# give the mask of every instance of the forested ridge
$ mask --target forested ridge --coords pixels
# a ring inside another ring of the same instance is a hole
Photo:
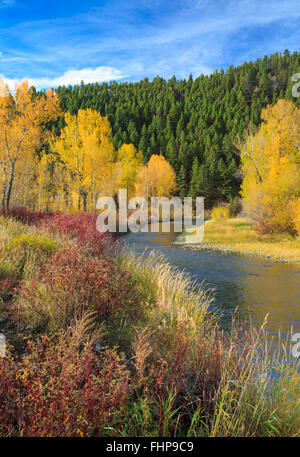
[[[242,135],[251,122],[255,126],[260,126],[262,109],[268,104],[274,104],[280,98],[293,100],[296,105],[300,107],[299,98],[295,99],[291,92],[293,83],[290,76],[300,71],[300,53],[290,53],[286,50],[283,55],[278,53],[236,67],[230,66],[227,71],[220,70],[206,76],[202,75],[194,80],[191,74],[188,80],[179,80],[174,76],[167,81],[157,76],[152,82],[147,79],[135,83],[121,82],[86,84],[57,88],[57,93],[63,110],[74,114],[80,109],[90,108],[108,116],[112,129],[114,146],[118,149],[123,143],[132,143],[143,152],[146,163],[153,154],[161,154],[171,163],[177,175],[178,193],[182,195],[205,195],[207,203],[225,199],[229,200],[239,193],[241,178],[239,171],[239,154],[234,144],[238,135]]]

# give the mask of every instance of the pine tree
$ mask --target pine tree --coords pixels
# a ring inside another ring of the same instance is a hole
[[[184,165],[181,165],[177,178],[177,185],[178,193],[181,199],[183,199],[186,195],[187,197],[187,190],[186,175],[186,171]]]
[[[190,185],[190,190],[189,195],[194,198],[195,197],[197,196],[199,189],[199,180],[198,182],[199,176],[199,163],[197,157],[195,157],[192,168],[191,180]]]
[[[112,128],[113,144],[117,148],[126,143],[132,143],[143,152],[145,163],[149,160],[152,154],[161,154],[167,158],[178,174],[182,164],[185,168],[187,180],[191,178],[194,158],[197,156],[205,173],[206,187],[210,200],[219,199],[228,199],[228,185],[236,194],[240,191],[237,179],[233,175],[229,181],[228,173],[233,160],[239,167],[239,160],[233,145],[238,135],[242,135],[250,122],[258,128],[261,124],[261,111],[269,103],[276,103],[278,99],[290,99],[296,106],[300,107],[300,97],[296,99],[292,97],[290,76],[300,70],[300,53],[296,52],[292,54],[286,52],[282,55],[278,53],[235,67],[231,66],[227,71],[220,70],[206,76],[202,75],[196,79],[178,80],[174,77],[167,81],[157,76],[151,83],[148,79],[134,83],[116,83],[90,84],[71,87],[60,87],[57,91],[63,110],[74,114],[81,108],[90,108],[108,116]],[[228,172],[217,173],[218,163],[221,157]],[[63,127],[57,122],[56,126],[58,130]],[[36,96],[42,95],[37,91]]]

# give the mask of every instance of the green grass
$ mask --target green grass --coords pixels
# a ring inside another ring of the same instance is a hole
[[[58,249],[58,243],[52,239],[48,237],[40,235],[41,234],[35,235],[29,235],[21,233],[21,234],[16,235],[11,239],[10,243],[12,248],[15,246],[26,249],[30,251],[35,251],[46,254],[51,254]]]
[[[206,221],[204,231],[204,238],[203,243],[210,248],[218,248],[238,253],[263,256],[279,261],[300,262],[300,238],[295,238],[288,234],[280,233],[273,233],[261,235],[256,232],[254,228],[254,223],[244,218],[232,218],[220,220],[210,220]]]

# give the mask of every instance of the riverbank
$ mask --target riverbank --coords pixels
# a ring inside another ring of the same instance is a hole
[[[269,359],[262,334],[233,323],[230,336],[221,330],[214,314],[207,311],[213,297],[185,273],[168,264],[165,259],[154,254],[137,258],[121,248],[109,236],[99,235],[95,228],[95,220],[89,215],[52,215],[16,212],[14,218],[0,217],[0,279],[1,311],[0,331],[7,337],[7,354],[0,358],[0,436],[144,436],[153,437],[228,436],[298,436],[300,431],[299,395],[299,374],[292,365],[286,373],[286,365],[277,358]],[[275,369],[278,374],[275,384],[270,375]]]
[[[259,235],[254,229],[254,224],[245,218],[231,218],[231,219],[219,221],[209,220],[205,222],[204,235],[204,239],[202,243],[196,243],[190,244],[185,241],[185,235],[182,236],[180,242],[175,242],[184,248],[195,250],[215,250],[227,253],[233,253],[258,256],[277,262],[300,263],[300,238],[294,238],[287,234],[271,234]]]

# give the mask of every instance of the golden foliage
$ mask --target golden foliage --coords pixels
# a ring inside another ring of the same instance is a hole
[[[129,199],[135,196],[135,186],[138,172],[139,172],[143,165],[143,156],[142,151],[137,152],[137,151],[133,144],[123,144],[118,151],[118,162],[119,178],[118,187],[123,189],[127,189]]]
[[[54,121],[63,114],[60,109],[58,98],[51,89],[43,94],[36,94],[33,88],[29,88],[27,80],[16,86],[15,92],[11,93],[7,85],[0,79],[0,184],[2,191],[2,207],[8,208],[11,198],[16,206],[28,206],[42,210],[61,210],[69,212],[75,209],[94,210],[98,197],[103,195],[114,196],[120,188],[126,188],[130,199],[136,194],[140,196],[170,196],[176,189],[175,173],[170,164],[161,156],[152,156],[147,166],[145,166],[142,152],[136,150],[133,144],[123,144],[116,153],[113,145],[111,128],[107,117],[103,117],[97,112],[90,109],[80,110],[75,114],[65,113],[65,126],[61,131],[59,136],[54,136],[48,123]],[[46,150],[49,143],[50,153]]]
[[[229,208],[225,207],[214,207],[212,210],[211,215],[211,219],[216,220],[218,220],[229,219],[230,215],[230,211]]]
[[[296,232],[295,221],[290,210],[290,202],[300,196],[300,110],[291,101],[279,100],[273,107],[269,105],[262,111],[263,123],[257,132],[249,130],[243,143],[237,144],[241,151],[242,170],[244,175],[242,186],[242,195],[252,217],[263,230]]]
[[[291,201],[288,209],[290,209],[292,218],[294,225],[294,227],[298,235],[300,235],[300,198],[296,198],[295,200]]]
[[[0,80],[0,161],[2,193],[2,206],[8,207],[10,202],[14,183],[17,178],[21,186],[18,190],[24,192],[24,184],[25,186],[25,192],[28,192],[35,168],[35,153],[37,149],[41,147],[48,137],[47,129],[43,128],[45,124],[58,118],[61,114],[58,98],[51,89],[41,96],[35,96],[27,81],[22,82],[21,84],[16,86],[15,92],[12,94],[2,80]]]
[[[137,194],[148,198],[155,197],[169,197],[176,191],[176,176],[174,170],[167,160],[162,156],[156,155],[152,155],[147,166],[142,168],[139,173],[136,186]]]
[[[52,139],[51,148],[58,156],[72,176],[72,188],[77,194],[80,203],[82,198],[83,210],[87,209],[88,201],[95,203],[99,194],[100,189],[105,190],[109,185],[113,187],[112,181],[113,177],[112,170],[114,166],[115,152],[111,139],[111,128],[107,117],[102,117],[98,112],[89,109],[85,110],[79,110],[77,114],[73,115],[66,113],[65,118],[66,125],[62,131],[60,137]]]

